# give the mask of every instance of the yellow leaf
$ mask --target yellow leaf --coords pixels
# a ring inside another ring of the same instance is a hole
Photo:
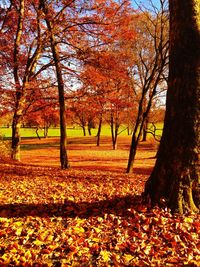
[[[73,230],[75,233],[84,233],[85,231],[83,227],[74,227]]]
[[[189,223],[193,223],[193,219],[188,217],[185,217],[184,220],[184,222]]]
[[[29,250],[27,251],[26,251],[24,255],[26,259],[30,259],[32,256],[31,252]]]
[[[124,259],[124,263],[127,265],[131,263],[130,262],[135,258],[130,254],[124,254],[123,259]]]
[[[8,264],[10,260],[10,255],[6,253],[0,258],[3,259],[4,263],[4,264]]]
[[[19,222],[15,222],[14,225],[18,227],[22,226],[22,222],[18,221]]]
[[[48,235],[46,239],[44,240],[48,242],[49,242],[53,241],[54,237],[54,236],[50,234],[51,235]]]
[[[39,240],[36,240],[32,242],[37,246],[40,246],[44,244],[44,242]]]
[[[23,229],[24,228],[18,228],[15,233],[17,236],[20,236]]]
[[[100,239],[98,238],[94,238],[96,237],[92,238],[90,242],[95,243],[93,242],[99,243],[100,241]]]
[[[75,200],[73,196],[71,196],[67,198],[68,201],[72,201],[73,202]]]
[[[104,262],[108,262],[110,259],[110,252],[106,251],[107,250],[102,250],[100,253],[100,255],[102,259]]]
[[[49,232],[47,231],[43,231],[45,232],[40,233],[38,237],[39,240],[41,241],[45,241],[45,240],[49,234]]]
[[[151,251],[151,246],[149,245],[147,245],[144,250],[144,253],[147,255],[149,255]]]
[[[93,229],[97,232],[95,233],[100,233],[101,231],[102,230],[96,227],[93,227]]]

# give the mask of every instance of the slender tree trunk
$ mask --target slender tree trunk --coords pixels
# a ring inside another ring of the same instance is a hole
[[[147,117],[144,122],[144,123],[142,131],[142,140],[143,142],[147,141],[147,136],[148,122],[148,117]]]
[[[199,188],[200,180],[200,166],[199,162],[200,142],[200,48],[200,24],[199,20],[200,14],[199,1],[195,0],[169,0],[170,14],[170,55],[169,76],[165,119],[163,133],[158,153],[158,157],[153,171],[146,184],[145,195],[149,197],[153,204],[159,203],[162,198],[164,198],[169,207],[174,211],[182,213],[189,211],[198,212],[200,205],[200,192]]]
[[[118,127],[115,122],[114,119],[114,117],[112,113],[111,115],[110,122],[111,130],[112,142],[113,150],[116,150],[117,148],[117,139],[118,131]]]
[[[36,134],[39,140],[42,138],[40,137],[39,134],[38,130],[39,132],[39,127],[37,127],[36,130]]]
[[[86,130],[84,124],[82,127],[83,132],[83,136],[86,136]]]
[[[99,123],[97,135],[97,146],[100,146],[100,140],[102,125],[102,120],[103,122],[102,114],[99,120]]]
[[[48,11],[45,2],[45,0],[41,0],[41,4],[46,17],[45,16],[45,21],[46,21],[50,36],[51,48],[55,65],[58,85],[59,98],[60,112],[60,136],[61,134],[60,141],[60,159],[61,167],[62,169],[66,169],[70,167],[68,158],[67,154],[67,150],[66,143],[67,145],[66,125],[66,117],[65,119],[66,114],[65,109],[64,88],[64,84],[61,67],[59,57],[59,53],[56,42],[53,30],[53,26],[51,22],[48,18]]]
[[[47,138],[48,136],[48,131],[49,127],[48,126],[44,126],[44,138]]]
[[[145,120],[149,113],[152,103],[154,95],[155,96],[157,88],[160,82],[163,82],[163,77],[166,73],[166,66],[168,62],[168,38],[165,38],[166,23],[167,19],[166,16],[166,12],[163,5],[161,5],[160,16],[161,14],[161,20],[158,20],[154,27],[154,32],[149,31],[149,33],[154,40],[154,45],[152,48],[154,53],[152,59],[149,58],[148,61],[143,57],[142,53],[139,54],[140,62],[139,64],[142,64],[144,72],[140,73],[142,79],[141,86],[142,91],[139,103],[136,122],[133,130],[131,147],[130,148],[128,163],[127,169],[127,173],[133,173],[133,166],[137,148],[143,127]],[[151,62],[151,64],[148,63]]]
[[[21,124],[22,116],[22,110],[17,107],[16,107],[13,118],[12,129],[12,149],[11,158],[18,161],[20,160],[20,142],[21,138],[20,133]],[[19,106],[19,103],[18,104]]]
[[[24,74],[24,78],[20,77],[19,64],[19,56],[20,52],[21,38],[23,27],[24,14],[25,8],[24,6],[25,2],[24,0],[20,0],[20,6],[18,11],[19,15],[17,30],[14,45],[14,51],[13,55],[14,63],[14,78],[16,90],[16,98],[15,107],[12,125],[12,150],[11,155],[12,159],[16,160],[20,160],[20,130],[25,109],[26,99],[26,89],[29,82],[31,78],[34,73],[38,59],[39,59],[42,48],[41,36],[40,27],[40,12],[38,9],[37,18],[37,22],[38,22],[37,26],[38,30],[37,43],[37,47],[32,55],[29,55],[26,65],[26,69]]]
[[[12,127],[12,150],[11,155],[12,159],[20,161],[20,131],[22,119],[23,109],[23,101],[24,87],[20,85],[19,72],[18,74],[19,66],[19,51],[21,39],[23,23],[24,15],[24,0],[21,0],[20,2],[19,15],[18,24],[15,41],[14,46],[14,53],[13,57],[14,59],[14,77],[16,89],[16,104],[13,118]]]
[[[92,135],[91,128],[91,127],[88,123],[88,133],[90,137]]]
[[[127,130],[127,132],[128,136],[132,134],[132,129],[130,127],[130,123],[128,123]]]
[[[117,148],[117,142],[118,132],[118,128],[115,124],[114,127],[116,129],[113,129],[112,142],[113,146],[113,150],[116,150]]]

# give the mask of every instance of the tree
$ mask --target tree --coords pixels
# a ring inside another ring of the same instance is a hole
[[[169,76],[165,118],[164,127],[156,163],[152,173],[146,184],[145,191],[145,195],[149,197],[153,204],[160,203],[160,199],[165,199],[168,206],[174,211],[182,213],[190,211],[197,212],[200,206],[200,192],[199,188],[200,180],[200,167],[199,163],[200,141],[200,71],[199,67],[200,57],[200,24],[199,20],[200,14],[199,3],[195,0],[169,0],[170,20],[170,49]]]
[[[47,7],[47,4],[45,0],[40,0],[41,6],[45,15],[45,19],[49,33],[50,39],[50,44],[53,56],[53,58],[56,70],[56,75],[57,79],[59,96],[60,114],[60,158],[61,168],[64,169],[69,168],[69,162],[67,153],[67,149],[66,145],[67,141],[66,128],[65,108],[64,87],[64,81],[62,73],[61,65],[60,60],[59,50],[54,32],[54,28],[55,26],[50,19],[49,11]]]
[[[8,91],[15,92],[13,97],[14,101],[12,128],[12,146],[11,157],[15,160],[20,160],[20,129],[23,117],[28,104],[26,98],[28,91],[35,87],[35,82],[36,78],[35,74],[38,61],[41,55],[42,49],[42,39],[41,28],[40,11],[36,3],[22,0],[18,1],[14,0],[10,2],[9,6],[4,8],[0,20],[1,24],[0,35],[1,43],[0,41],[1,57],[1,70],[2,76],[1,83],[4,89]]]
[[[136,153],[138,145],[144,125],[147,119],[154,99],[156,95],[162,86],[165,80],[165,74],[167,73],[168,59],[168,13],[166,9],[166,0],[160,0],[161,7],[159,11],[156,10],[156,14],[152,14],[148,12],[141,12],[138,26],[138,39],[136,43],[135,52],[137,56],[137,61],[135,65],[132,69],[134,82],[134,89],[136,93],[138,100],[138,109],[137,116],[133,131],[131,144],[130,149],[127,169],[127,173],[133,172],[133,166]]]

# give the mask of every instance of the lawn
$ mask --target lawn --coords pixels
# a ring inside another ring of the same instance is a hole
[[[144,142],[140,144],[136,157],[134,173],[130,175],[125,173],[128,155],[128,151],[131,137],[119,136],[118,150],[112,150],[110,137],[103,137],[100,148],[95,146],[95,137],[72,137],[68,141],[68,153],[71,164],[71,170],[59,170],[59,138],[35,139],[22,139],[22,162],[17,164],[7,160],[1,161],[0,168],[0,266],[50,266],[55,267],[76,266],[86,267],[123,266],[144,267],[184,266],[197,267],[200,263],[199,240],[199,215],[189,214],[185,216],[172,215],[166,207],[150,209],[149,205],[143,202],[140,196],[144,189],[145,182],[149,175],[155,162],[156,144],[152,142]]]
[[[37,138],[36,129],[37,128],[22,128],[20,129],[21,137],[24,138]],[[78,127],[71,127],[71,126],[67,128],[67,135],[70,137],[82,137],[83,135],[83,133],[82,128]],[[12,135],[12,130],[11,128],[7,128],[4,127],[0,128],[0,135],[4,136],[6,138],[10,138]],[[60,129],[58,128],[50,128],[48,131],[48,136],[51,137],[56,137],[60,136]],[[102,128],[102,135],[109,136],[111,135],[110,131],[110,127],[108,125],[104,125]],[[42,138],[44,136],[44,132],[41,128],[38,132],[40,137]],[[96,135],[98,129],[94,128],[96,129],[92,129],[92,135]],[[124,131],[120,134],[123,135],[127,135],[127,131]],[[120,130],[125,129],[125,127],[121,127]]]
[[[24,138],[37,138],[36,129],[37,128],[22,128],[20,129],[21,137]],[[81,127],[73,127],[71,126],[67,128],[67,135],[70,137],[81,137],[83,136],[83,132]],[[12,135],[12,128],[0,127],[0,136],[2,136],[6,138],[10,138]],[[48,136],[51,137],[56,137],[60,136],[60,129],[58,128],[50,128],[48,131]],[[103,125],[101,135],[106,136],[111,136],[111,132],[110,127],[109,125]],[[157,130],[155,134],[160,135],[162,134],[163,123],[157,123],[156,126]],[[120,134],[120,136],[126,136],[127,134],[126,126],[121,126],[119,130]],[[38,132],[40,137],[42,138],[44,136],[44,132],[41,128]],[[96,129],[98,128],[92,129],[92,136],[96,136],[98,129]],[[153,127],[150,123],[149,128],[152,132],[153,128]],[[149,133],[149,137],[153,137],[150,135]]]

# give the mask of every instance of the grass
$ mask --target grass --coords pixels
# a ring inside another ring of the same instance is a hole
[[[24,138],[37,138],[36,129],[34,128],[22,128],[20,129],[21,137]],[[83,132],[81,128],[80,127],[76,127],[74,128],[71,127],[67,128],[67,135],[70,136],[83,136]],[[6,138],[11,138],[12,134],[12,129],[10,128],[0,128],[0,135],[1,135]],[[60,129],[58,128],[50,128],[48,132],[48,136],[51,137],[56,137],[60,136]],[[108,126],[104,126],[102,130],[102,135],[110,135],[110,129]],[[44,135],[44,131],[40,129],[38,132],[40,137],[43,137]],[[92,135],[96,135],[97,133],[97,129],[92,129]]]
[[[37,138],[36,129],[34,128],[21,128],[20,133],[21,131],[21,137],[24,138]],[[82,128],[78,127],[68,127],[67,129],[67,133],[68,137],[82,137],[83,135],[83,133]],[[0,135],[4,137],[5,138],[11,138],[12,134],[12,129],[10,128],[0,127]],[[50,128],[48,132],[48,136],[51,137],[59,137],[60,135],[60,129],[58,128]],[[111,136],[111,131],[109,125],[105,125],[102,127],[102,131],[101,135],[104,136]],[[163,123],[157,123],[156,126],[158,129],[156,133],[156,134],[161,135],[162,133]],[[127,131],[125,129],[124,131],[122,130],[126,128],[125,126],[121,127],[119,131],[121,131],[120,136],[125,136],[127,135]],[[44,135],[44,131],[40,129],[38,132],[40,137],[42,138]],[[97,128],[93,129],[92,130],[92,135],[95,136],[96,136],[97,132]]]

